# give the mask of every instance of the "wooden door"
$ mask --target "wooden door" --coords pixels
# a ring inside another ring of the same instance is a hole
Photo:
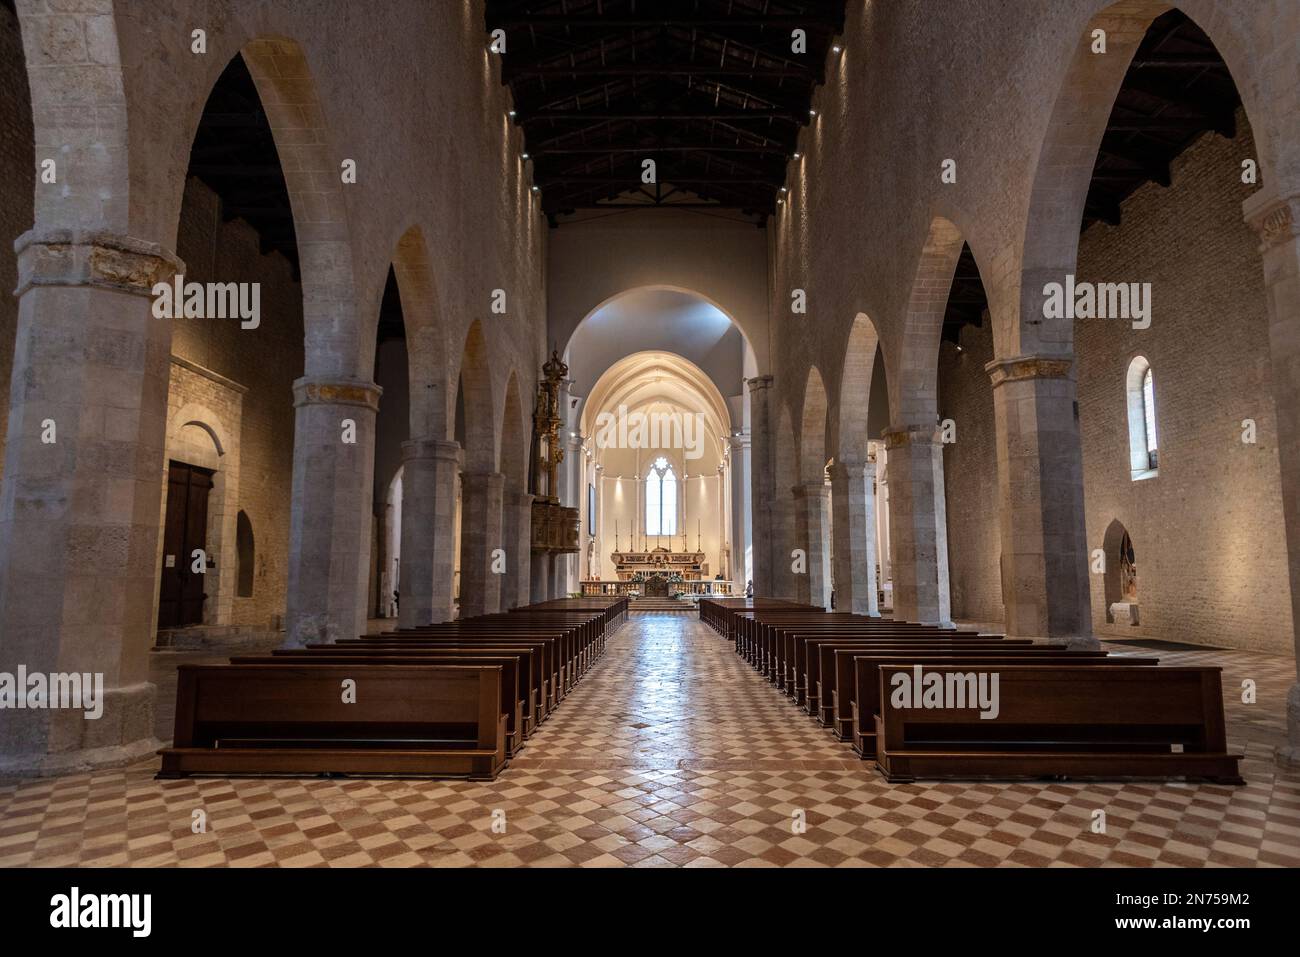
[[[161,582],[158,624],[160,628],[175,628],[202,623],[206,580],[206,574],[193,572],[195,550],[206,550],[208,500],[213,484],[213,471],[172,461],[169,465],[168,489],[164,535],[164,552]]]

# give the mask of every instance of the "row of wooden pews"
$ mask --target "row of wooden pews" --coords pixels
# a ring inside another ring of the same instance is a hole
[[[1239,756],[1227,751],[1220,668],[1165,666],[1153,657],[1120,656],[1007,637],[834,612],[782,600],[701,598],[700,619],[735,644],[735,651],[779,690],[894,783],[926,778],[1017,777],[1186,777],[1240,785]]]
[[[199,774],[343,774],[495,778],[604,652],[607,636],[627,619],[627,597],[552,600],[498,614],[255,655],[234,656],[227,665],[180,665],[173,746],[162,751],[161,779]]]

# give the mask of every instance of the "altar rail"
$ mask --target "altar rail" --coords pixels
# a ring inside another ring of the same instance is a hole
[[[644,593],[644,582],[586,580],[581,582],[581,593],[584,597],[591,596],[624,596]],[[671,591],[681,593],[688,596],[729,596],[733,594],[733,582],[722,580],[690,580],[668,585]]]

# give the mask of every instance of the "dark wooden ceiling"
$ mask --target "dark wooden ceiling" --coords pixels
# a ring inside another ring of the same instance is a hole
[[[486,28],[506,31],[501,75],[512,91],[516,122],[521,126],[544,210],[553,225],[578,210],[643,205],[705,206],[739,211],[762,223],[774,210],[800,128],[809,123],[812,94],[823,79],[833,40],[843,26],[846,0],[487,0]],[[657,183],[642,184],[642,162],[656,161]],[[792,53],[792,31],[806,31],[807,52]]]

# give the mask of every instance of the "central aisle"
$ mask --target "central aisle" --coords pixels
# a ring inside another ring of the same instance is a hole
[[[1300,854],[1300,776],[1274,771],[1271,744],[1284,733],[1281,711],[1227,702],[1231,740],[1245,746],[1247,787],[1132,784],[955,782],[891,786],[751,670],[721,638],[691,615],[635,615],[609,640],[606,653],[495,782],[344,778],[201,778],[155,781],[156,758],[122,769],[0,784],[0,865],[468,866],[747,866],[1212,864],[1297,866]],[[1168,661],[1225,666],[1225,688],[1258,679],[1261,701],[1282,702],[1293,674],[1288,660],[1255,655],[1198,651],[1168,654]],[[1107,834],[1092,833],[1093,811],[1108,810]],[[208,831],[191,833],[194,809],[208,811]]]
[[[598,769],[734,769],[867,770],[846,745],[839,744],[765,682],[734,653],[733,646],[693,616],[634,614],[609,642],[605,654],[512,763],[511,768]]]

